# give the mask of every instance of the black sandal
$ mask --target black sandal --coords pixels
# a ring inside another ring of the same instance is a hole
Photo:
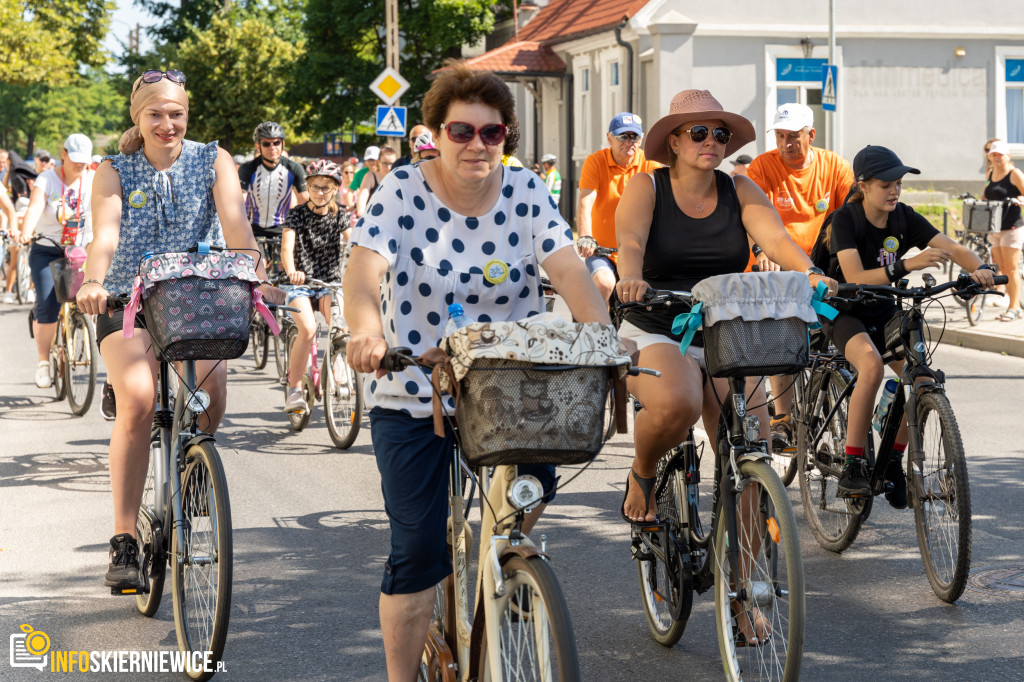
[[[650,508],[650,502],[654,489],[657,476],[647,478],[638,476],[631,466],[630,471],[631,476],[637,483],[641,487],[646,505],[645,510]],[[656,522],[639,521],[635,521],[627,516],[624,511],[624,506],[628,495],[630,479],[628,475],[627,479],[622,506],[620,510],[620,514],[625,521],[634,525],[649,525]]]

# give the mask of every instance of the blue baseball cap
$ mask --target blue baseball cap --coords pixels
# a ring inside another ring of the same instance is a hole
[[[641,118],[633,113],[624,112],[615,116],[612,120],[609,126],[609,132],[614,135],[630,132],[634,133],[638,135],[643,135],[642,122]]]

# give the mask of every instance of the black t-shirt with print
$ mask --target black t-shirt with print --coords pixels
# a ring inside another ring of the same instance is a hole
[[[830,247],[831,261],[831,274],[840,281],[845,282],[836,255],[843,250],[856,249],[861,258],[862,266],[866,271],[883,267],[900,260],[913,246],[923,250],[935,235],[940,233],[927,220],[906,204],[898,203],[894,211],[890,213],[885,228],[879,228],[868,222],[861,202],[850,202],[837,210],[832,222]]]
[[[315,214],[306,203],[289,210],[284,228],[295,231],[294,262],[296,270],[304,272],[307,278],[314,278],[329,282],[340,281],[341,275],[340,266],[342,251],[342,233],[350,227],[347,211],[340,210],[322,215]]]

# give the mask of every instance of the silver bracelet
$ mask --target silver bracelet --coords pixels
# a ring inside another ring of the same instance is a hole
[[[101,284],[103,283],[96,279],[90,279],[83,281],[81,286],[84,286],[88,284],[94,284],[92,283],[103,285]]]

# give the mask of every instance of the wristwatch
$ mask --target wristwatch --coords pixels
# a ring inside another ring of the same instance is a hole
[[[825,276],[825,272],[820,268],[813,266],[806,270],[804,274],[809,276],[813,274],[814,275]]]

